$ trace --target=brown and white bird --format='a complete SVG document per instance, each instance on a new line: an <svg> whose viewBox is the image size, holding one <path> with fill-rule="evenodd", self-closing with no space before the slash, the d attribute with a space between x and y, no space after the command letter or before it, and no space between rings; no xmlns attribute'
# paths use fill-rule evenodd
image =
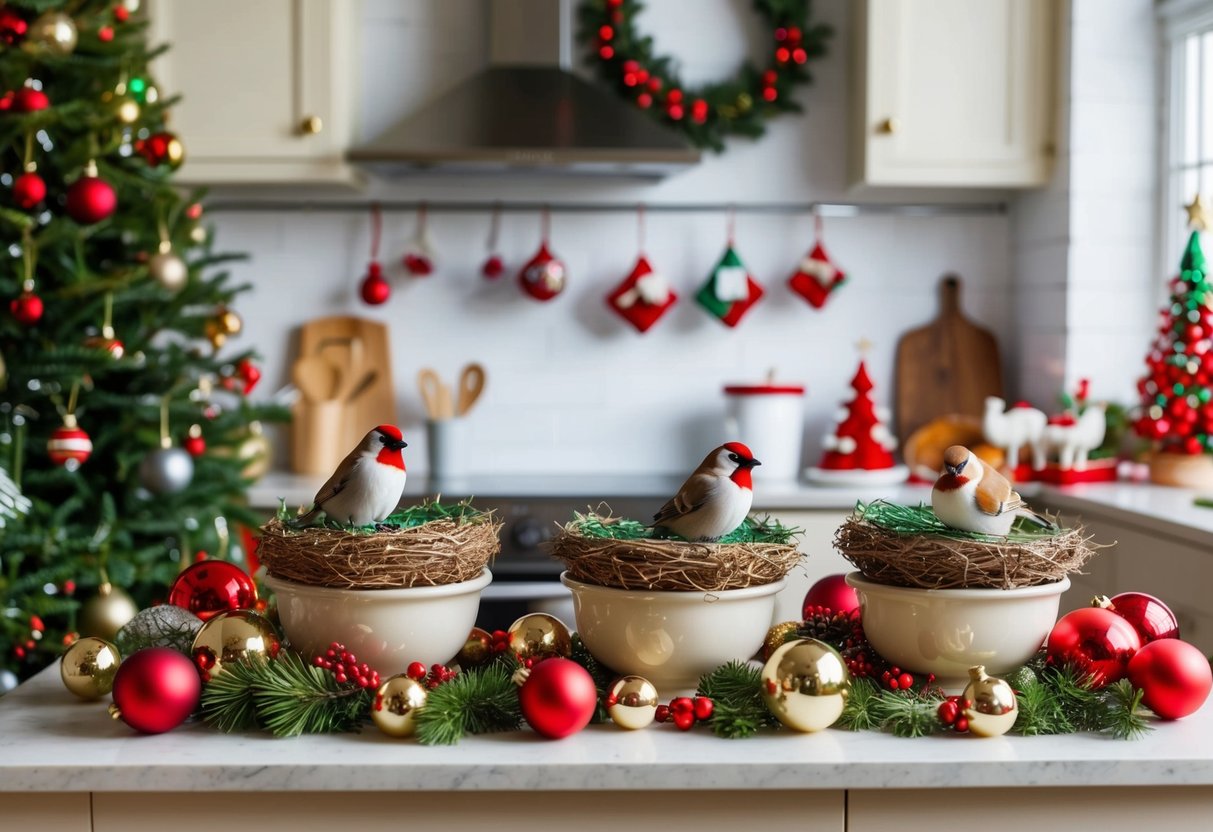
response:
<svg viewBox="0 0 1213 832"><path fill-rule="evenodd" d="M292 526L300 527L315 523L322 512L328 520L348 525L359 526L381 522L393 512L401 499L406 480L406 470L401 451L407 444L397 426L384 424L369 431L363 439L345 458L316 494L311 510L290 522Z"/></svg>
<svg viewBox="0 0 1213 832"><path fill-rule="evenodd" d="M666 529L690 541L715 541L736 529L748 515L753 497L751 470L760 464L745 444L731 441L713 450L683 484L677 494L654 515L654 527Z"/></svg>
<svg viewBox="0 0 1213 832"><path fill-rule="evenodd" d="M936 515L943 523L956 529L990 535L1007 536L1016 517L1021 517L1048 529L1056 528L1054 524L1029 509L1005 477L962 445L953 445L946 449L944 456L944 471L935 483L932 493L932 505Z"/></svg>

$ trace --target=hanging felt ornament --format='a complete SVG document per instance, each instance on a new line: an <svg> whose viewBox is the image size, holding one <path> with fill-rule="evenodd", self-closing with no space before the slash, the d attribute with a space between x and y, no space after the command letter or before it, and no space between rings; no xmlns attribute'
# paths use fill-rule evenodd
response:
<svg viewBox="0 0 1213 832"><path fill-rule="evenodd" d="M500 228L501 210L500 203L495 203L491 217L490 229L486 247L488 254L480 269L484 279L495 280L501 276L505 270L504 260L499 253L499 246L498 241Z"/></svg>
<svg viewBox="0 0 1213 832"><path fill-rule="evenodd" d="M832 293L846 281L846 274L832 262L822 243L822 217L814 210L814 223L815 231L813 248L799 263L795 272L789 279L789 285L792 291L804 298L814 309L822 309Z"/></svg>
<svg viewBox="0 0 1213 832"><path fill-rule="evenodd" d="M550 214L549 210L545 205L541 217L541 244L535 255L523 266L518 275L519 284L527 295L540 301L548 301L560 294L565 287L567 280L566 270L563 262L552 254L549 248Z"/></svg>
<svg viewBox="0 0 1213 832"><path fill-rule="evenodd" d="M735 213L730 209L728 220L728 241L724 254L696 295L696 301L706 310L727 326L735 327L752 306L763 296L764 290L753 278L734 249Z"/></svg>
<svg viewBox="0 0 1213 832"><path fill-rule="evenodd" d="M653 269L644 253L645 231L644 205L638 207L638 258L630 273L612 291L606 299L609 306L642 334L652 327L676 302L677 296L664 276Z"/></svg>
<svg viewBox="0 0 1213 832"><path fill-rule="evenodd" d="M416 228L413 238L407 246L403 258L403 265L407 273L413 277L422 277L431 275L434 270L434 247L428 232L427 205L423 202L418 208Z"/></svg>
<svg viewBox="0 0 1213 832"><path fill-rule="evenodd" d="M382 226L381 210L378 203L371 203L371 245L370 260L366 274L360 285L360 294L364 302L370 305L380 305L389 299L391 292L391 287L383 276L381 265L378 260Z"/></svg>

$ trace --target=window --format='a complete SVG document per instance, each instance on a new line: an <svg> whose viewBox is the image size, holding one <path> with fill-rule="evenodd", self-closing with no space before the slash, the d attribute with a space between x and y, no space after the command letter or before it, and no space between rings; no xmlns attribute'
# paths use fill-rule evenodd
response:
<svg viewBox="0 0 1213 832"><path fill-rule="evenodd" d="M1162 255L1168 274L1175 269L1187 231L1187 215L1178 208L1190 202L1196 194L1201 194L1213 213L1213 1L1169 0L1160 6L1166 50L1165 54L1169 57L1168 130L1169 140L1166 155L1166 168L1163 189Z"/></svg>

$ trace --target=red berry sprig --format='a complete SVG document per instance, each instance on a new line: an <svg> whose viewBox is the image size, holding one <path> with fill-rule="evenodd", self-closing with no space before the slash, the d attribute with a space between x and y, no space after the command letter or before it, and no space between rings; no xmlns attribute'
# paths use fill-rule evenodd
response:
<svg viewBox="0 0 1213 832"><path fill-rule="evenodd" d="M656 710L655 719L658 723L673 722L681 731L688 731L698 722L705 722L711 719L714 712L714 703L710 698L701 696L691 697L682 696L672 699L669 705L659 705Z"/></svg>
<svg viewBox="0 0 1213 832"><path fill-rule="evenodd" d="M966 709L972 706L972 702L957 695L953 695L946 698L938 707L937 714L940 721L943 725L948 726L958 733L968 732L969 722L964 713Z"/></svg>
<svg viewBox="0 0 1213 832"><path fill-rule="evenodd" d="M379 674L365 663L358 663L356 656L347 650L343 644L333 641L325 654L314 659L314 665L330 671L339 684L353 683L361 688L378 688L381 682Z"/></svg>
<svg viewBox="0 0 1213 832"><path fill-rule="evenodd" d="M910 690L916 682L913 675L907 672L903 672L899 667L893 666L881 674L881 680L885 686L894 691L903 690Z"/></svg>
<svg viewBox="0 0 1213 832"><path fill-rule="evenodd" d="M428 671L423 663L415 661L408 665L405 673L408 677L424 684L428 689L432 690L440 685L450 681L457 676L458 672L438 663L433 664Z"/></svg>

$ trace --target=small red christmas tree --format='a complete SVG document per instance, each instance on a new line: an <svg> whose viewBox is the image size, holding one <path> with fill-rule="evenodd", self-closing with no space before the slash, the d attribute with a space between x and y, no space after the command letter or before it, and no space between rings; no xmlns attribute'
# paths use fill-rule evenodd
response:
<svg viewBox="0 0 1213 832"><path fill-rule="evenodd" d="M862 357L851 383L856 395L846 404L846 414L825 441L826 448L820 467L826 470L881 470L893 468L895 463L892 451L896 446L895 440L878 413L870 394L874 386Z"/></svg>

